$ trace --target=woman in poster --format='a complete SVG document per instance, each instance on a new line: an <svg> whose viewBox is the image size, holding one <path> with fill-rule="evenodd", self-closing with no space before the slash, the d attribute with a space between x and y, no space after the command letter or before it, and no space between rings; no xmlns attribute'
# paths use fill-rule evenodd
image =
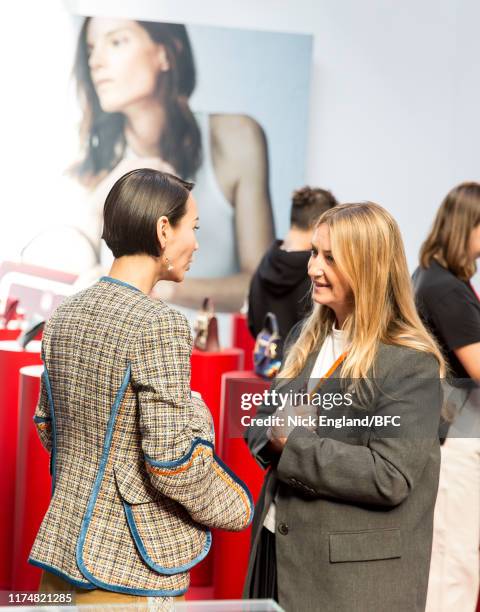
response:
<svg viewBox="0 0 480 612"><path fill-rule="evenodd" d="M113 183L126 172L138 167L149 167L170 172L195 181L195 192L200 208L201 240L205 246L192 271L194 278L187 279L181 288L154 289L157 296L180 305L196 308L207 295L213 298L219 310L233 311L240 307L246 294L250 277L260 258L273 239L273 223L268 183L268 152L263 130L255 120L245 115L192 113L188 101L195 87L196 77L193 54L185 25L94 17L86 18L80 32L75 67L78 94L82 108L81 136L82 156L72 171L91 194L96 212L97 227L90 232L100 241L101 204Z"/></svg>

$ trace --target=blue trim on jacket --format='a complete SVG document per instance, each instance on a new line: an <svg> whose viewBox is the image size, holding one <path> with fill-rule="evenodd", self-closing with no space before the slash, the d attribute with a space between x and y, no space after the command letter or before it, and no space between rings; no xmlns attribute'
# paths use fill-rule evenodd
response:
<svg viewBox="0 0 480 612"><path fill-rule="evenodd" d="M92 590L96 588L96 586L88 582L80 581L69 576L69 575L58 569L45 563L41 562L31 558L28 558L28 562L32 565L36 566L49 572L61 578L70 583L74 586L87 590Z"/></svg>
<svg viewBox="0 0 480 612"><path fill-rule="evenodd" d="M203 445L208 447L212 449L214 448L212 443L204 439L200 438L195 438L188 452L178 459L170 461L159 461L155 460L146 454L144 454L145 460L151 465L155 467L173 468L183 464L189 460L193 453L195 449L198 445Z"/></svg>
<svg viewBox="0 0 480 612"><path fill-rule="evenodd" d="M42 374L47 393L51 416L52 428L52 445L50 459L50 472L52 480L51 485L51 495L53 498L56 482L56 427L55 412L50 379L46 365L45 364L43 374Z"/></svg>
<svg viewBox="0 0 480 612"><path fill-rule="evenodd" d="M130 381L131 371L131 366L129 362L123 380L114 402L109 419L102 452L99 468L82 523L76 549L76 560L79 568L83 575L95 585L106 590L128 594L144 596L176 596L184 594L188 588L178 590L157 590L139 589L112 584L105 583L94 576L87 568L83 559L83 549L88 529L102 482L109 454L112 441L115 423L119 408L124 395Z"/></svg>
<svg viewBox="0 0 480 612"><path fill-rule="evenodd" d="M136 545L140 554L147 565L157 572L166 575L173 575L179 573L186 572L196 565L206 557L211 547L212 537L210 530L207 530L207 535L205 547L193 560L181 566L177 566L172 568L167 568L156 563L149 555L142 540L137 528L131 505L123 500L123 505L129 526Z"/></svg>
<svg viewBox="0 0 480 612"><path fill-rule="evenodd" d="M129 288L141 293L140 289L130 284L115 278L108 276L103 276L98 280L108 282Z"/></svg>
<svg viewBox="0 0 480 612"><path fill-rule="evenodd" d="M172 461L156 461L144 453L144 457L148 463L154 467L170 468L174 468L188 461L191 457L196 447L200 445L206 446L213 450L215 449L212 443L202 438L195 438L188 452L180 458ZM246 526L247 527L250 525L253 519L254 504L252 496L247 486L213 451L213 458L216 463L243 489L247 496L251 509L250 518Z"/></svg>
<svg viewBox="0 0 480 612"><path fill-rule="evenodd" d="M248 522L244 527L245 528L249 526L252 522L254 513L254 504L252 496L250 491L246 485L216 454L214 454L214 458L218 465L224 469L229 475L238 485L242 487L247 496L250 506L251 511L250 514L250 518Z"/></svg>

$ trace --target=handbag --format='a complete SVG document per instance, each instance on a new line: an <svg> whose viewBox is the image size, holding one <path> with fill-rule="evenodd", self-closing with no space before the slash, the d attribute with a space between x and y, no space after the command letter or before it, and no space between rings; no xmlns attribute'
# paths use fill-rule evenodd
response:
<svg viewBox="0 0 480 612"><path fill-rule="evenodd" d="M276 316L271 312L267 312L265 316L263 327L257 336L253 356L255 373L263 378L268 379L274 378L277 374L281 365L278 348L281 338L279 334L278 322Z"/></svg>
<svg viewBox="0 0 480 612"><path fill-rule="evenodd" d="M195 334L194 343L194 347L200 351L211 352L215 352L220 350L218 334L218 321L214 309L213 301L209 298L205 298L203 302L202 308L197 315L194 324L194 330Z"/></svg>
<svg viewBox="0 0 480 612"><path fill-rule="evenodd" d="M28 320L27 326L17 339L16 341L21 348L25 350L28 344L38 336L43 331L45 324L45 320L41 319L41 317L35 316L29 321Z"/></svg>

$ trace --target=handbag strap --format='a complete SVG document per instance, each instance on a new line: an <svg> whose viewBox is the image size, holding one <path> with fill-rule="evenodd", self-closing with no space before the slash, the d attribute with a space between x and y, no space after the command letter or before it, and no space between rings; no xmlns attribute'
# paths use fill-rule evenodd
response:
<svg viewBox="0 0 480 612"><path fill-rule="evenodd" d="M265 316L264 324L264 328L270 331L272 335L279 336L279 328L277 318L275 314L271 312L267 312Z"/></svg>
<svg viewBox="0 0 480 612"><path fill-rule="evenodd" d="M314 388L309 395L312 400L313 396L318 390L333 373L337 368L346 358L348 354L348 351L343 352L332 365L327 372L318 382Z"/></svg>

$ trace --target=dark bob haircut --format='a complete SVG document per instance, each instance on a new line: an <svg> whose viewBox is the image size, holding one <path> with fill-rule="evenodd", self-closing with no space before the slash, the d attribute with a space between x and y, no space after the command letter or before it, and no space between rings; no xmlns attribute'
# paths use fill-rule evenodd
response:
<svg viewBox="0 0 480 612"><path fill-rule="evenodd" d="M186 213L186 205L193 183L187 182L171 174L147 168L130 171L117 180L107 196L104 207L104 224L102 236L116 259L125 255L144 254L157 257L162 253L157 234L157 221L162 216L166 216L174 228Z"/></svg>

